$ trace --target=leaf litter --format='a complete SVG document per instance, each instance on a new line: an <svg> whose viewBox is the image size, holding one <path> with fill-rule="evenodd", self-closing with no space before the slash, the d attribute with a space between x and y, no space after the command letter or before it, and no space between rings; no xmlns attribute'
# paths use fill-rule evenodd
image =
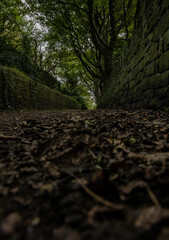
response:
<svg viewBox="0 0 169 240"><path fill-rule="evenodd" d="M169 181L169 117L167 113L160 111L142 110L131 112L120 110L91 110L89 111L49 111L19 112L1 112L0 119L0 239L9 240L47 240L61 239L66 240L84 240L89 239L94 240L103 239L107 240L111 239L126 240L148 239L167 240L169 235L169 197L168 193Z"/></svg>

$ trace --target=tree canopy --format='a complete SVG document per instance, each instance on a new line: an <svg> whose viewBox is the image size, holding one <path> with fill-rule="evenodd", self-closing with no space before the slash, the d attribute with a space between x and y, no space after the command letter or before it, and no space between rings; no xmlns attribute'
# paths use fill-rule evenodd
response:
<svg viewBox="0 0 169 240"><path fill-rule="evenodd" d="M70 91L77 86L82 86L90 91L95 97L98 105L105 84L111 76L113 63L132 34L133 26L133 21L135 13L137 0L48 0L44 1L40 0L3 0L0 4L1 9L0 16L0 40L12 45L21 50L30 58L32 62L37 64L41 68L58 77L65 86L68 91ZM38 23L39 28L36 27Z"/></svg>
<svg viewBox="0 0 169 240"><path fill-rule="evenodd" d="M93 91L98 103L105 83L111 77L112 67L112 63L115 59L130 36L132 31L133 22L136 6L136 1L132 0L87 0L84 1L80 0L49 0L47 1L35 0L32 7L41 21L48 26L52 38L54 38L56 43L59 43L73 50L73 53L77 56L83 67L81 75L90 89ZM31 5L32 5L30 0L26 1Z"/></svg>

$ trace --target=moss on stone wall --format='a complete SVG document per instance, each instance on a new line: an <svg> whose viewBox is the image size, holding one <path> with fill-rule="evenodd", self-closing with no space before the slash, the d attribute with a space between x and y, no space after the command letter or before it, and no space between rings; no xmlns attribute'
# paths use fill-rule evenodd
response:
<svg viewBox="0 0 169 240"><path fill-rule="evenodd" d="M76 100L72 98L62 94L60 92L53 90L46 86L38 83L36 83L23 74L16 70L0 66L0 110L17 109L80 109L80 104Z"/></svg>

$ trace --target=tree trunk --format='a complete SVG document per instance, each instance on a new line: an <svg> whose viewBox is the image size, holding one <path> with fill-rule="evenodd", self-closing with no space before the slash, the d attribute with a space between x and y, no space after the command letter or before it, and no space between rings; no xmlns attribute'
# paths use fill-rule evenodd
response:
<svg viewBox="0 0 169 240"><path fill-rule="evenodd" d="M105 76L104 83L108 81L107 80L111 77L112 69L113 61L112 63L113 55L113 50L111 47L106 49L105 50L103 54L104 62L104 68Z"/></svg>

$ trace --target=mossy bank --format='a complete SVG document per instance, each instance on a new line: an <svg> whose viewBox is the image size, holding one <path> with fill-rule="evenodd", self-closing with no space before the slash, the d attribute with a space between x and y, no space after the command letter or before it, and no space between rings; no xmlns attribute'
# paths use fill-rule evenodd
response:
<svg viewBox="0 0 169 240"><path fill-rule="evenodd" d="M63 94L48 87L39 83L33 81L22 73L15 69L11 69L6 67L0 66L0 110L4 110L35 109L80 109L80 104L74 99Z"/></svg>

